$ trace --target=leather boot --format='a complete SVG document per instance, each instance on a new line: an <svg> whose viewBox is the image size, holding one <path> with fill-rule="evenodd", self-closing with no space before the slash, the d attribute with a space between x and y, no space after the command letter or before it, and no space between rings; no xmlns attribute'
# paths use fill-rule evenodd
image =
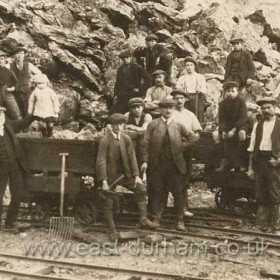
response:
<svg viewBox="0 0 280 280"><path fill-rule="evenodd" d="M226 159L222 159L220 165L217 169L214 170L217 172L225 172L228 165L228 161Z"/></svg>
<svg viewBox="0 0 280 280"><path fill-rule="evenodd" d="M271 222L272 228L274 233L280 233L280 205L278 204L276 205L274 205L271 209L272 215Z"/></svg>
<svg viewBox="0 0 280 280"><path fill-rule="evenodd" d="M262 205L260 205L258 206L257 217L257 227L262 231L267 231L269 227L269 223L268 208Z"/></svg>
<svg viewBox="0 0 280 280"><path fill-rule="evenodd" d="M178 220L175 226L175 229L179 231L184 231L185 230L184 221L182 220Z"/></svg>
<svg viewBox="0 0 280 280"><path fill-rule="evenodd" d="M138 201L137 203L138 209L139 207L140 217L139 226L142 227L152 228L156 228L157 226L158 225L150 221L147 217L147 205L146 201Z"/></svg>

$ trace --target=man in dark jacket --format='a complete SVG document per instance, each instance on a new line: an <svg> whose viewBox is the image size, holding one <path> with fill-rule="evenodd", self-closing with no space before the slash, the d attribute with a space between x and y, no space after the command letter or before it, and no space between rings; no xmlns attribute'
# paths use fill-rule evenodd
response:
<svg viewBox="0 0 280 280"><path fill-rule="evenodd" d="M99 145L96 165L97 177L102 186L105 200L104 211L104 215L109 227L109 233L112 234L116 233L113 217L113 207L114 197L110 192L114 190L116 186L108 187L122 175L124 175L124 179L117 184L121 185L134 192L134 197L140 212L140 226L145 226L153 228L154 224L148 220L147 215L146 194L146 187L139 176L139 171L132 141L130 137L122 133L126 119L124 115L116 113L109 117L108 122L111 126L111 130L100 141Z"/></svg>
<svg viewBox="0 0 280 280"><path fill-rule="evenodd" d="M248 120L246 103L243 97L239 95L238 89L240 85L234 81L225 82L223 86L225 94L225 99L220 102L219 107L219 130L220 136L223 141L222 145L226 145L225 153L224 154L224 158L221 163L221 166L215 171L221 172L225 171L226 166L230 163L235 167L244 171L246 163L245 162L244 155L246 155L246 138L251 128Z"/></svg>
<svg viewBox="0 0 280 280"><path fill-rule="evenodd" d="M114 91L114 105L110 113L120 113L124 114L129 110L128 106L128 102L131 98L136 97L142 97L145 93L147 88L151 86L151 79L147 72L139 65L131 62L131 54L129 50L121 52L119 56L123 64L118 68L117 73L116 81ZM144 81L143 86L142 83L143 79Z"/></svg>
<svg viewBox="0 0 280 280"><path fill-rule="evenodd" d="M256 71L252 57L250 53L243 48L243 38L235 38L229 41L233 46L233 50L228 56L225 70L225 74L224 81L234 81L238 83L240 88L242 88L251 83L251 79L253 79L255 75Z"/></svg>
<svg viewBox="0 0 280 280"><path fill-rule="evenodd" d="M152 78L152 73L158 70L162 70L166 72L166 84L170 86L171 73L173 57L170 51L166 47L161 44L157 43L158 37L152 34L145 37L146 47L137 47L134 51L133 55L136 59L137 63L143 67L150 75Z"/></svg>
<svg viewBox="0 0 280 280"><path fill-rule="evenodd" d="M2 203L8 181L9 181L9 185L11 194L11 200L6 219L5 224L6 228L12 228L16 226L15 222L22 197L23 193L23 176L24 172L27 172L27 169L23 154L21 150L20 145L17 138L16 138L15 134L29 125L32 121L32 117L28 117L23 120L18 120L10 121L5 118L5 113L6 109L0 106L0 197L1 201L0 208L0 218L2 214Z"/></svg>
<svg viewBox="0 0 280 280"><path fill-rule="evenodd" d="M174 206L176 210L177 221L175 226L177 230L183 231L185 229L183 219L184 214L185 198L182 194L185 187L186 162L183 153L183 138L187 138L184 147L193 145L198 139L193 132L187 129L184 125L175 122L172 118L173 111L176 103L171 99L163 99L160 103L162 117L149 123L144 139L144 143L142 151L142 163L141 170L143 173L147 171L148 183L151 207L154 222L159 226L161 215L163 196L166 191L171 192L174 198Z"/></svg>
<svg viewBox="0 0 280 280"><path fill-rule="evenodd" d="M275 115L276 105L276 100L270 96L257 101L257 104L260 105L263 117L254 127L252 133L250 145L248 149L250 153L250 159L248 171L248 175L255 180L256 194L256 198L258 205L257 222L258 226L261 230L266 231L270 228L274 234L280 235L280 119Z"/></svg>

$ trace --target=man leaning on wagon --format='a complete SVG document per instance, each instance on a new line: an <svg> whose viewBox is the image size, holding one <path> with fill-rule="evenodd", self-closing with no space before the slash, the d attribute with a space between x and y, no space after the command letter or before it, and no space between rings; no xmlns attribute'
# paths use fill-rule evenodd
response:
<svg viewBox="0 0 280 280"><path fill-rule="evenodd" d="M270 228L275 234L280 235L280 119L275 115L276 105L276 100L271 97L266 97L256 102L261 108L263 118L254 126L248 151L251 153L248 171L248 175L253 179L255 179L256 195L256 199L258 204L258 209L257 220L258 226L261 230L266 231Z"/></svg>

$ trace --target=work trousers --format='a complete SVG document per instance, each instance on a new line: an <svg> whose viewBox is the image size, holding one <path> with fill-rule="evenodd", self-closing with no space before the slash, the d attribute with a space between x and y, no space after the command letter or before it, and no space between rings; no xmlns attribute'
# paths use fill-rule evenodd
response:
<svg viewBox="0 0 280 280"><path fill-rule="evenodd" d="M203 94L199 93L196 93L189 96L189 102L188 100L185 104L185 108L189 110L195 114L200 123L204 123L204 111L206 98Z"/></svg>
<svg viewBox="0 0 280 280"><path fill-rule="evenodd" d="M28 108L29 96L30 96L29 92L17 91L15 93L15 99L16 101L21 114L22 118L25 118L27 116L28 112Z"/></svg>
<svg viewBox="0 0 280 280"><path fill-rule="evenodd" d="M5 107L7 111L6 114L10 120L17 120L21 119L20 111L17 103L13 92L8 92L3 89L2 93L1 94L2 96L0 105Z"/></svg>
<svg viewBox="0 0 280 280"><path fill-rule="evenodd" d="M0 197L1 201L0 208L0 217L2 217L2 210L3 199L8 182L9 182L9 186L11 195L11 201L9 206L5 223L7 226L11 226L16 220L20 204L23 194L24 186L23 175L23 171L17 163L13 164L5 163L0 163Z"/></svg>

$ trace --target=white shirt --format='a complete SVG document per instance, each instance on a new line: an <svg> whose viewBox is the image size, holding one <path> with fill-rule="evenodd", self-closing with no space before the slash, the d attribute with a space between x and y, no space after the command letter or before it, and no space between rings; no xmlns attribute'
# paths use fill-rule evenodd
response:
<svg viewBox="0 0 280 280"><path fill-rule="evenodd" d="M207 90L206 85L206 81L204 76L195 72L191 74L186 74L180 77L177 82L176 87L178 89L183 89L185 92L190 93L194 93L198 92L205 93L206 95Z"/></svg>
<svg viewBox="0 0 280 280"><path fill-rule="evenodd" d="M262 138L260 145L260 150L263 151L272 151L272 148L271 135L275 125L276 117L275 117L270 120L269 121L265 120L263 125L263 129ZM256 130L258 122L254 126L251 136L251 139L249 148L246 150L249 152L253 152L255 147L256 135Z"/></svg>
<svg viewBox="0 0 280 280"><path fill-rule="evenodd" d="M0 136L2 136L3 138L4 134L4 125L2 126L0 126Z"/></svg>
<svg viewBox="0 0 280 280"><path fill-rule="evenodd" d="M174 121L180 123L186 127L188 131L189 130L194 132L201 131L202 131L202 128L195 114L188 110L184 108L182 111L176 110L173 113L172 117Z"/></svg>
<svg viewBox="0 0 280 280"><path fill-rule="evenodd" d="M162 86L164 87L158 86L154 86L152 87L151 87L147 90L146 95L144 101L147 102L151 102L158 103L162 100L166 98L172 99L171 98L173 97L169 94L172 92L172 88L171 88L167 86Z"/></svg>
<svg viewBox="0 0 280 280"><path fill-rule="evenodd" d="M115 134L117 133L115 133L111 130L110 132L116 140L120 140L121 133Z"/></svg>
<svg viewBox="0 0 280 280"><path fill-rule="evenodd" d="M169 119L165 119L163 116L161 117L165 124L168 126L173 119L171 116ZM173 116L173 115L172 114L172 116Z"/></svg>

